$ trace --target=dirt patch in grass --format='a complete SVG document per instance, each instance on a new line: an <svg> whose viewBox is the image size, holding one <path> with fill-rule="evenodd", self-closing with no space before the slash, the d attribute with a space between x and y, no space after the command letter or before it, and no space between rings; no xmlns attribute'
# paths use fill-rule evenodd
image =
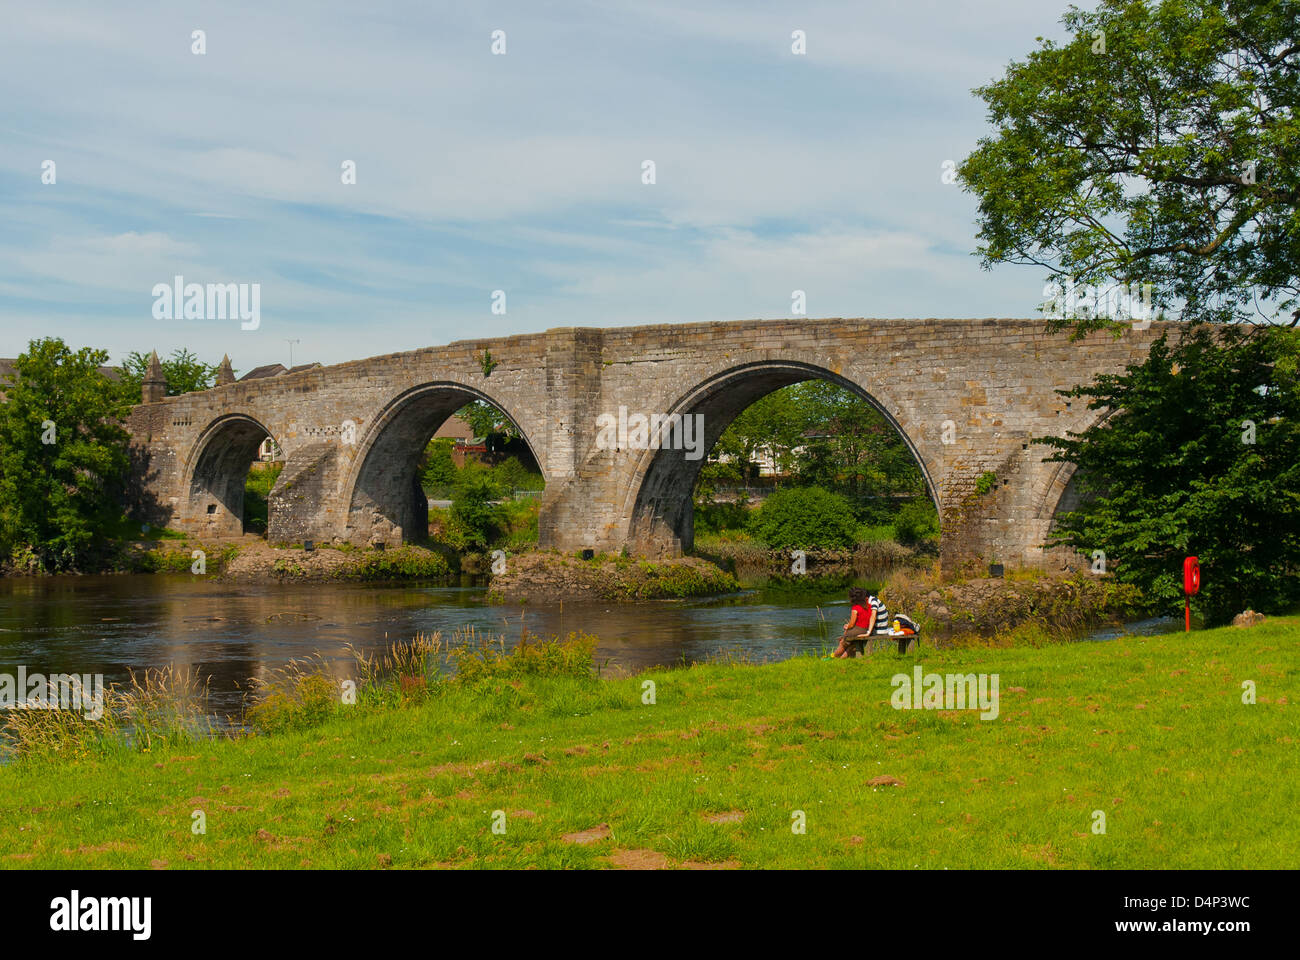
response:
<svg viewBox="0 0 1300 960"><path fill-rule="evenodd" d="M619 850L604 859L617 869L634 870L653 870L664 869L668 864L668 859L666 855L650 849Z"/></svg>
<svg viewBox="0 0 1300 960"><path fill-rule="evenodd" d="M75 852L71 849L65 848L62 852L64 856L68 856L115 852L128 852L136 849L136 844L120 841L108 841L97 845L80 845Z"/></svg>
<svg viewBox="0 0 1300 960"><path fill-rule="evenodd" d="M566 834L561 838L567 842L582 845L588 845L610 837L610 830L607 823L602 823L591 829Z"/></svg>
<svg viewBox="0 0 1300 960"><path fill-rule="evenodd" d="M744 820L745 814L743 811L735 810L730 811L705 814L705 818L708 822L717 824L730 823L738 823Z"/></svg>

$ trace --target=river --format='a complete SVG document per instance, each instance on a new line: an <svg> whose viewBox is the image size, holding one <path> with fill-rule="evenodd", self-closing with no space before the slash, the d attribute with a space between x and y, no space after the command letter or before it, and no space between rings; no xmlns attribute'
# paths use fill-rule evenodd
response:
<svg viewBox="0 0 1300 960"><path fill-rule="evenodd" d="M0 673L13 673L21 664L28 672L102 674L106 683L126 682L130 671L173 664L210 677L210 708L219 715L237 711L249 678L262 677L291 660L319 654L346 676L351 657L347 645L368 653L419 633L450 635L467 627L514 644L525 627L530 635L563 635L578 629L599 637L597 656L607 673L633 672L646 667L688 663L738 651L751 661L764 662L825 648L848 616L844 589L827 588L826 593L759 587L721 598L633 604L577 603L526 609L485 604L483 586L389 585L334 583L231 583L183 575L161 574L0 579ZM1163 621L1146 628L1165 629Z"/></svg>

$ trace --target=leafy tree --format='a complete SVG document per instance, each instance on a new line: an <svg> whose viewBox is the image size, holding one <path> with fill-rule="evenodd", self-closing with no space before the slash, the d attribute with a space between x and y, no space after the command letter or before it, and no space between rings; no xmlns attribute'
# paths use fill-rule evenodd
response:
<svg viewBox="0 0 1300 960"><path fill-rule="evenodd" d="M181 348L174 351L169 358L159 361L167 384L166 396L176 396L191 392L210 389L214 384L220 364L208 364L201 361L187 349ZM121 366L120 386L130 403L140 402L142 382L148 370L150 353L130 352Z"/></svg>
<svg viewBox="0 0 1300 960"><path fill-rule="evenodd" d="M905 543L916 543L934 538L939 535L939 518L934 505L927 497L909 502L899 512L894 523L895 532L899 541Z"/></svg>
<svg viewBox="0 0 1300 960"><path fill-rule="evenodd" d="M427 488L442 488L454 482L457 474L457 469L451 452L455 441L446 437L432 439L427 447L421 473L422 485Z"/></svg>
<svg viewBox="0 0 1300 960"><path fill-rule="evenodd" d="M9 547L28 547L43 570L75 569L89 562L97 540L121 518L120 495L128 467L128 434L120 424L130 407L115 386L98 368L108 360L106 351L83 348L74 352L59 338L32 340L26 352L16 359L12 383L4 385L8 401L0 403L0 538Z"/></svg>
<svg viewBox="0 0 1300 960"><path fill-rule="evenodd" d="M755 402L737 417L718 440L703 471L698 495L705 497L716 485L741 484L758 476L757 459L764 454L773 460L779 471L796 474L800 485L817 485L859 496L925 492L921 474L909 449L881 413L859 395L828 381L812 380L779 389Z"/></svg>
<svg viewBox="0 0 1300 960"><path fill-rule="evenodd" d="M718 486L739 486L758 478L757 457L767 455L801 487L821 487L853 498L859 521L890 522L897 508L888 498L895 495L926 496L922 473L906 443L883 415L859 394L826 380L811 380L784 387L758 400L738 416L718 440L700 474L695 491L697 532L709 532L735 525L739 511L710 509Z"/></svg>
<svg viewBox="0 0 1300 960"><path fill-rule="evenodd" d="M787 388L775 391L757 400L738 415L719 439L711 453L721 461L724 457L736 466L743 479L755 479L758 474L757 460L763 456L771 457L778 470L784 472L793 468L795 449L801 441L801 428L797 414L795 398Z"/></svg>
<svg viewBox="0 0 1300 960"><path fill-rule="evenodd" d="M482 401L474 401L457 411L455 415L468 423L476 437L489 437L493 435L499 435L507 439L518 435L518 431L514 424L497 407Z"/></svg>
<svg viewBox="0 0 1300 960"><path fill-rule="evenodd" d="M545 486L541 474L528 468L515 456L511 456L492 468L497 480L507 492L517 489L526 489L530 490L541 489Z"/></svg>
<svg viewBox="0 0 1300 960"><path fill-rule="evenodd" d="M910 449L881 413L859 395L829 381L817 380L798 384L786 389L792 392L802 440L794 458L800 481L837 489L856 497L925 493L923 478Z"/></svg>
<svg viewBox="0 0 1300 960"><path fill-rule="evenodd" d="M850 504L845 498L817 487L792 487L773 492L756 510L751 521L754 536L770 547L788 549L839 548L851 547L856 543L857 522Z"/></svg>
<svg viewBox="0 0 1300 960"><path fill-rule="evenodd" d="M475 463L470 463L458 472L454 485L452 511L453 518L464 531L466 544L483 549L499 535L503 521L502 512L493 502L504 495L504 490L490 469Z"/></svg>
<svg viewBox="0 0 1300 960"><path fill-rule="evenodd" d="M1061 20L1074 39L1062 45L1039 38L1040 48L1009 66L1004 77L975 91L985 100L995 129L959 167L960 179L979 199L979 251L986 269L997 262L1032 264L1047 268L1050 280L1106 288L1152 283L1151 303L1189 320L1275 319L1291 309L1291 326L1299 322L1300 246L1300 120L1294 108L1300 99L1300 6L1293 0L1102 0L1094 12L1071 7ZM1080 333L1126 322L1129 317L1061 313L1050 325Z"/></svg>
<svg viewBox="0 0 1300 960"><path fill-rule="evenodd" d="M1107 418L1077 435L1037 440L1057 448L1051 459L1076 463L1083 501L1078 508L1059 517L1053 545L1063 543L1089 555L1103 550L1108 570L1120 580L1138 585L1157 608L1172 613L1182 606L1182 562L1185 555L1199 555L1204 573L1201 593L1192 603L1215 625L1248 607L1278 612L1300 601L1300 382L1296 370L1300 333L1278 327L1252 336L1241 328L1226 328L1217 343L1210 327L1196 326L1173 348L1165 335L1155 342L1146 361L1063 394L1089 398L1089 409L1113 411Z"/></svg>

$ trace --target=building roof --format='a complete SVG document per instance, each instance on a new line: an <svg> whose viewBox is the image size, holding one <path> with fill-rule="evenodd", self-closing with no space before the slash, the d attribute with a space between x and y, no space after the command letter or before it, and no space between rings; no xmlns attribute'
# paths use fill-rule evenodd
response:
<svg viewBox="0 0 1300 960"><path fill-rule="evenodd" d="M472 440L474 436L473 429L469 423L457 416L453 415L446 420L438 429L434 435L434 439L443 438L451 438L462 441Z"/></svg>
<svg viewBox="0 0 1300 960"><path fill-rule="evenodd" d="M277 363L256 367L238 379L240 382L278 376L288 372L287 368L283 364Z"/></svg>
<svg viewBox="0 0 1300 960"><path fill-rule="evenodd" d="M291 374L323 366L318 362L295 365L291 368L286 368L283 364L277 363L269 364L257 367L239 378L239 382L267 378Z"/></svg>

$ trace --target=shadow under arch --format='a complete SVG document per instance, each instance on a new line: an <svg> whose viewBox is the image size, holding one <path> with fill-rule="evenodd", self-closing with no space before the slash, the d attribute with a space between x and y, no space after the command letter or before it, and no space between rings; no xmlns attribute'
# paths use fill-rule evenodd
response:
<svg viewBox="0 0 1300 960"><path fill-rule="evenodd" d="M1037 511L1037 519L1049 521L1054 521L1059 514L1075 509L1079 504L1081 497L1077 465L1069 461L1055 462L1056 469L1052 473ZM1082 430L1069 432L1069 436L1074 437L1104 424L1112 418L1118 411L1110 408L1102 411L1085 425Z"/></svg>
<svg viewBox="0 0 1300 960"><path fill-rule="evenodd" d="M672 556L693 549L693 489L710 450L738 415L757 400L774 391L796 383L821 379L841 387L866 401L881 414L902 439L920 469L928 495L937 506L941 505L928 466L915 444L890 411L863 386L824 367L800 362L773 360L743 364L710 376L676 401L668 414L703 415L704 440L701 457L689 460L682 449L643 450L635 467L623 515L631 515L628 538L632 551L644 555Z"/></svg>
<svg viewBox="0 0 1300 960"><path fill-rule="evenodd" d="M182 522L191 532L214 537L238 537L244 533L243 516L245 485L249 471L261 445L272 433L258 420L248 414L228 414L213 420L198 437L186 462L187 503L182 514Z"/></svg>
<svg viewBox="0 0 1300 960"><path fill-rule="evenodd" d="M348 510L345 539L358 544L382 543L394 546L428 537L428 503L418 476L418 463L431 437L453 413L475 400L494 406L514 425L547 481L545 464L512 411L494 397L467 385L450 381L435 381L412 387L388 401L359 442L357 453L344 483Z"/></svg>
<svg viewBox="0 0 1300 960"><path fill-rule="evenodd" d="M1058 518L1063 514L1077 509L1083 501L1085 495L1081 486L1081 477L1077 465L1070 461L1050 462L1055 468L1051 473L1034 518L1039 524L1043 534L1042 548L1045 565L1049 568L1059 568L1063 570L1075 570L1082 564L1086 567L1090 561L1085 555L1065 546L1048 547L1047 542L1055 532ZM1072 432L1072 436L1103 424L1115 414L1116 410L1105 410L1087 424L1082 431Z"/></svg>

